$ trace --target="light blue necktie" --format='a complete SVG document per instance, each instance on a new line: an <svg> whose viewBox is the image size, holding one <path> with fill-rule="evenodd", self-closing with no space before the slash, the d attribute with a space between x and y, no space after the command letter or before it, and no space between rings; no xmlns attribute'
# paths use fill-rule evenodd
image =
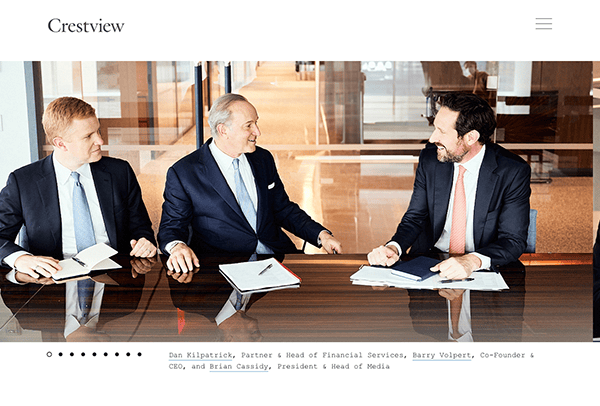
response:
<svg viewBox="0 0 600 406"><path fill-rule="evenodd" d="M236 192L239 204L243 213L254 231L256 232L257 224L257 213L240 173L239 168L239 159L235 158L233 161L234 172L235 176ZM274 252L262 243L259 240L256 249L256 253L261 254L269 254Z"/></svg>
<svg viewBox="0 0 600 406"><path fill-rule="evenodd" d="M91 246L95 245L95 238L89 205L82 185L79 180L80 174L72 171L71 175L74 179L73 198L73 216L77 251L79 252ZM92 302L93 294L95 283L92 279L87 278L78 281L78 300L81 311L81 316L80 320L83 324L86 322Z"/></svg>
<svg viewBox="0 0 600 406"><path fill-rule="evenodd" d="M71 175L74 179L73 198L73 216L77 251L79 252L91 246L95 245L96 241L95 240L94 231L89 207L85 192L79 180L80 174L76 172L72 172Z"/></svg>
<svg viewBox="0 0 600 406"><path fill-rule="evenodd" d="M243 305L243 299L242 294L237 291L236 292L236 302L234 306L235 310L241 310Z"/></svg>
<svg viewBox="0 0 600 406"><path fill-rule="evenodd" d="M81 324L85 324L88 320L89 313L92 305L94 288L95 288L95 282L91 278L88 278L77 281L78 301L79 307L81 311L79 321Z"/></svg>

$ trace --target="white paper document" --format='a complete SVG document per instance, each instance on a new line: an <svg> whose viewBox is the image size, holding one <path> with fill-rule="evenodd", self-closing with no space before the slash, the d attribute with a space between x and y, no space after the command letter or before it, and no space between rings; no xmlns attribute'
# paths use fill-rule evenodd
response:
<svg viewBox="0 0 600 406"><path fill-rule="evenodd" d="M264 292L273 290L299 287L301 279L280 263L275 258L270 258L265 260L230 264L219 265L220 271L233 287L241 293L253 293Z"/></svg>
<svg viewBox="0 0 600 406"><path fill-rule="evenodd" d="M101 270L118 269L122 267L108 257L118 253L115 249L103 243L99 243L78 253L75 257L59 261L59 265L63 268L52 276L54 280L60 280L89 274L93 270Z"/></svg>
<svg viewBox="0 0 600 406"><path fill-rule="evenodd" d="M446 278L442 278L437 274L423 281L416 281L393 275L391 269L367 266L362 266L359 270L350 277L353 284L373 286L385 286L409 289L442 289L446 288L455 289L462 289L488 291L494 291L498 290L509 289L500 273L494 272L473 272L470 277L474 279L470 281L454 281L450 283L441 283Z"/></svg>

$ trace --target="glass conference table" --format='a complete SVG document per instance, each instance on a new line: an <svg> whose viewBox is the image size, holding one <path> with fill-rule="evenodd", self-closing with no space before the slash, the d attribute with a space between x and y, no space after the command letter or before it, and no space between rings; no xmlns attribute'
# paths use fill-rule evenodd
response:
<svg viewBox="0 0 600 406"><path fill-rule="evenodd" d="M412 290L353 285L349 279L366 261L366 254L322 255L292 254L278 259L302 279L301 287L251 295L243 310L235 312L217 325L217 321L233 290L218 270L219 263L242 262L248 258L206 258L197 272L172 276L163 266L164 256L151 262L118 256L112 257L124 268L92 276L102 287L93 307L96 315L91 323L77 327L70 321L67 283L16 285L6 280L7 269L1 269L0 341L49 341L184 342L245 341L298 342L410 342L449 341L459 330L474 341L503 342L592 341L592 254L524 254L519 262L501 268L501 273L510 289L499 291L456 291ZM461 299L460 313L453 312L448 292Z"/></svg>

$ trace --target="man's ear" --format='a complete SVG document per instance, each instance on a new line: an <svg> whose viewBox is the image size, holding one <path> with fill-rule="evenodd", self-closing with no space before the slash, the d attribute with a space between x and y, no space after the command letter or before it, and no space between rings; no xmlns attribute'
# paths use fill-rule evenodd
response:
<svg viewBox="0 0 600 406"><path fill-rule="evenodd" d="M226 137L227 133L227 126L223 123L221 123L217 125L216 130L220 137Z"/></svg>
<svg viewBox="0 0 600 406"><path fill-rule="evenodd" d="M52 140L52 145L57 148L63 151L67 151L67 148L63 138L61 137L54 137Z"/></svg>
<svg viewBox="0 0 600 406"><path fill-rule="evenodd" d="M466 143L469 147L473 145L479 141L480 135L478 131L476 130L472 130L468 132L468 133L464 135L464 139Z"/></svg>

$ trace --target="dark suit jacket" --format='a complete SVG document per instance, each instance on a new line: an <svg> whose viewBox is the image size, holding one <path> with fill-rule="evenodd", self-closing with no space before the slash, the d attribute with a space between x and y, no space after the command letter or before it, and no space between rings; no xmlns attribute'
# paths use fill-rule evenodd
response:
<svg viewBox="0 0 600 406"><path fill-rule="evenodd" d="M519 157L492 143L488 143L479 174L475 203L473 226L475 251L491 258L492 267L503 265L517 260L526 248L527 233L529 222L530 175L531 171L529 165ZM442 233L446 218L452 186L454 165L450 163L439 163L435 145L429 144L421 152L415 178L414 190L409 207L391 240L398 242L404 253L411 247L411 253L424 253L432 249Z"/></svg>
<svg viewBox="0 0 600 406"><path fill-rule="evenodd" d="M7 256L24 248L34 255L44 255L59 259L63 259L62 244L61 219L56 178L52 157L48 157L25 166L10 174L6 186L0 193L0 262ZM130 240L144 237L154 243L155 239L150 220L141 196L141 190L131 166L125 161L104 156L100 161L90 164L104 222L111 246L120 252L127 254L131 251ZM22 225L25 225L25 247L21 247L13 243Z"/></svg>
<svg viewBox="0 0 600 406"><path fill-rule="evenodd" d="M161 250L165 252L165 245L175 240L188 241L191 225L192 237L190 247L198 254L233 253L251 253L255 251L258 239L276 253L288 253L298 251L288 236L283 231L281 227L316 246L319 233L325 228L314 221L296 204L290 201L277 171L273 157L267 150L257 147L255 152L246 154L254 175L258 196L257 221L257 233L254 232L241 210L233 194L209 149L210 139L196 151L181 159L168 170L164 194L164 201L158 239Z"/></svg>

